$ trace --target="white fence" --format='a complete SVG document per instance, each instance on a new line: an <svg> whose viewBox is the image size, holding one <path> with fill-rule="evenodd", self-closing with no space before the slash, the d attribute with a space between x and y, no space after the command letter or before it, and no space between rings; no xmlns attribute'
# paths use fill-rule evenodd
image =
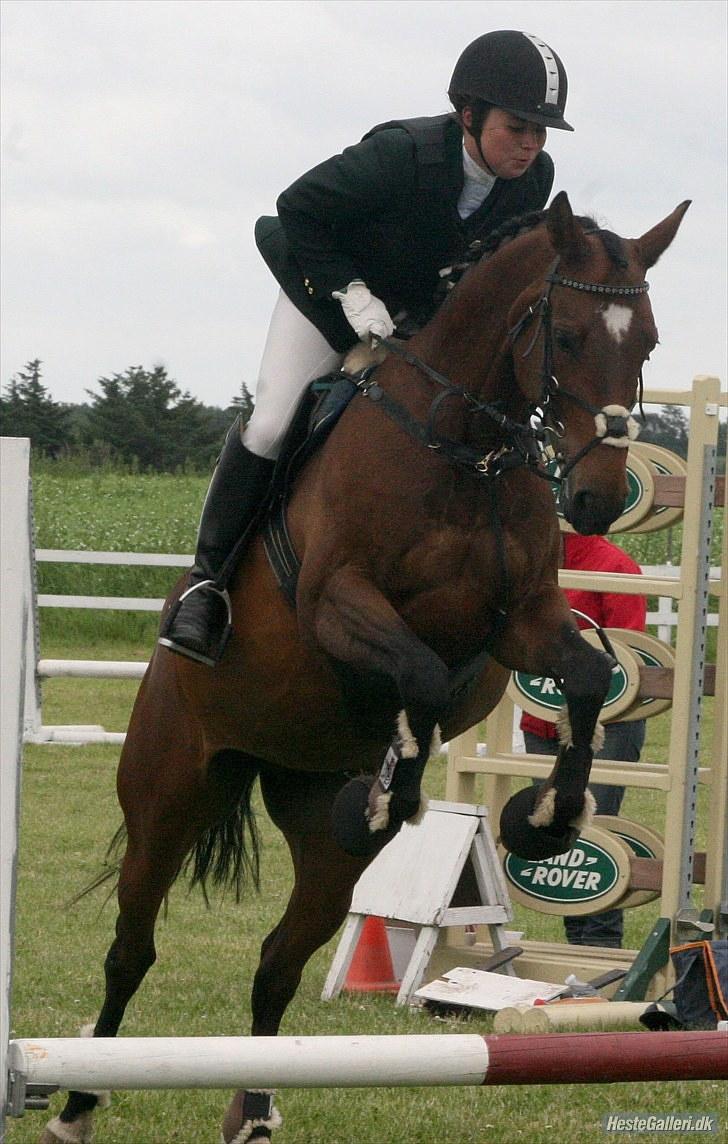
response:
<svg viewBox="0 0 728 1144"><path fill-rule="evenodd" d="M95 742L122 743L126 735L122 732L109 732L99 725L52 726L43 724L41 711L42 699L40 682L45 679L63 677L91 678L142 679L147 666L147 662L39 658L37 632L32 647L28 647L28 664L36 670L29 673L26 688L24 735L26 742L39 743L61 742L78 744ZM49 549L35 549L35 563L71 563L76 564L183 568L191 566L194 557L190 554L168 553L147 553ZM164 600L148 597L121 597L39 594L36 598L37 607L160 612ZM657 637L667 643L671 641L671 630L678 620L672 596L659 596L657 611L648 613L647 622L657 628ZM671 565L643 566L645 578L679 581L680 569ZM718 614L708 616L709 625L718 625ZM720 580L720 568L711 570L711 579Z"/></svg>
<svg viewBox="0 0 728 1144"><path fill-rule="evenodd" d="M101 565L190 567L194 561L191 554L168 554L75 550L37 549L35 555L36 563L68 563ZM165 601L148 597L108 597L102 596L41 594L36 598L39 607L150 611L159 611ZM670 629L676 622L672 597L659 597L657 611L648 613L647 624L660 626L658 637L668 643L670 636ZM680 568L669 564L642 566L643 574L649 578L658 578L679 581ZM711 579L717 581L720 577L720 568L711 568ZM712 613L708 620L709 625L717 625L717 615Z"/></svg>

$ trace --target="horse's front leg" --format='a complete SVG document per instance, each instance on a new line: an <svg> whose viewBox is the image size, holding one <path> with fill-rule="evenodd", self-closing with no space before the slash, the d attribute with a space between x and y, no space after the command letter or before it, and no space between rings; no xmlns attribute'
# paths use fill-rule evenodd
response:
<svg viewBox="0 0 728 1144"><path fill-rule="evenodd" d="M538 787L530 786L516 793L504 807L500 822L501 840L506 848L521 857L529 859L544 859L569 850L593 811L593 799L587 787L594 752L599 749L602 732L598 718L609 688L612 664L611 658L585 641L570 619L560 623L554 644L543 646L541 662L524 669L549 675L557 679L566 699L566 707L559 721L560 744L555 764L546 782Z"/></svg>
<svg viewBox="0 0 728 1144"><path fill-rule="evenodd" d="M355 856L373 855L398 831L403 821L418 816L421 803L420 787L423 771L437 741L437 719L449 702L448 668L444 662L411 631L379 589L353 568L342 568L330 577L315 604L301 609L303 624L308 626L319 646L336 660L364 674L377 673L389 677L396 686L401 705L393 738L373 785L370 778L355 778L342 790L333 810L334 833L341 848Z"/></svg>

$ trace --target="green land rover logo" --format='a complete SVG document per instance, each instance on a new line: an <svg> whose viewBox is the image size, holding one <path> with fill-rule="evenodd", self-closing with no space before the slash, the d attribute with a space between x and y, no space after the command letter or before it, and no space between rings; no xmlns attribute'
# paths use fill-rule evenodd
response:
<svg viewBox="0 0 728 1144"><path fill-rule="evenodd" d="M509 852L506 856L504 866L509 881L526 895L540 901L551 902L583 903L596 900L608 894L619 880L619 868L617 862L606 849L582 837L576 846L566 853L546 860L530 861L519 858Z"/></svg>
<svg viewBox="0 0 728 1144"><path fill-rule="evenodd" d="M630 851L632 851L636 857L656 859L656 854L647 844L622 830L612 829L612 833L624 841Z"/></svg>
<svg viewBox="0 0 728 1144"><path fill-rule="evenodd" d="M631 510L640 503L645 494L645 489L642 481L630 467L628 461L626 474L628 489L623 512L625 513Z"/></svg>
<svg viewBox="0 0 728 1144"><path fill-rule="evenodd" d="M564 696L552 678L540 675L532 675L522 672L513 672L513 679L518 692L546 711L559 712L565 702ZM612 673L609 690L603 705L603 711L606 711L624 695L628 685L628 677L621 664L617 664Z"/></svg>

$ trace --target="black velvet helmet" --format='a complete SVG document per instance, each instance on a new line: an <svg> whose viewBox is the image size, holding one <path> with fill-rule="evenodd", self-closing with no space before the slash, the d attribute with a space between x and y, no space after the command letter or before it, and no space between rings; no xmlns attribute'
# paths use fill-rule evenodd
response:
<svg viewBox="0 0 728 1144"><path fill-rule="evenodd" d="M465 101L480 100L510 112L525 120L545 126L570 131L574 129L563 119L567 95L567 76L561 60L551 48L538 37L518 31L504 30L484 34L467 46L457 62L448 90L448 95L456 107Z"/></svg>

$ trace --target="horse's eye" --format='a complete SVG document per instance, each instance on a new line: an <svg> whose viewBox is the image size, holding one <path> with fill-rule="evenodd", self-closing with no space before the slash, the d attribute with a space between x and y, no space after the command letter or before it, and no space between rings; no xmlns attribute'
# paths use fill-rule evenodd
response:
<svg viewBox="0 0 728 1144"><path fill-rule="evenodd" d="M557 348L576 357L579 348L580 340L578 335L575 331L563 328L554 327L554 341Z"/></svg>

